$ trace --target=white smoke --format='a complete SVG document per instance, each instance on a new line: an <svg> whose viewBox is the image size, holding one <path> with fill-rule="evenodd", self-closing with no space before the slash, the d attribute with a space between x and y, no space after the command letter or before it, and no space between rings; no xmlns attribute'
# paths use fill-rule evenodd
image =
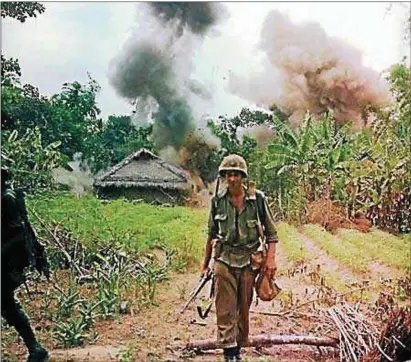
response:
<svg viewBox="0 0 411 362"><path fill-rule="evenodd" d="M81 195L92 191L93 177L87 172L82 171L78 170L70 171L60 167L52 170L52 175L55 181L60 184L67 185L71 191L77 195Z"/></svg>

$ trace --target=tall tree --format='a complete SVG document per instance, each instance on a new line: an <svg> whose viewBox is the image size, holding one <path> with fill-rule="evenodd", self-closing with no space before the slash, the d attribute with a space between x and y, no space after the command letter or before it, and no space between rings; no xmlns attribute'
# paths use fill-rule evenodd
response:
<svg viewBox="0 0 411 362"><path fill-rule="evenodd" d="M41 3L35 2L23 2L1 2L1 17L5 18L10 17L16 19L21 22L25 22L28 17L37 17L37 15L42 13L45 11L45 7Z"/></svg>

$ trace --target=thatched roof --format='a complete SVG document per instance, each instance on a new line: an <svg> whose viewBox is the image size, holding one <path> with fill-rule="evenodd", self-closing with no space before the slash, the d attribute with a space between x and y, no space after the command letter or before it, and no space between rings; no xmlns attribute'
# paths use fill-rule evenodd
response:
<svg viewBox="0 0 411 362"><path fill-rule="evenodd" d="M185 189L189 186L187 176L184 171L174 166L167 163L146 149L142 149L137 152L130 155L122 161L114 166L108 171L94 180L94 187L106 187L110 186L119 187L152 187L166 189Z"/></svg>

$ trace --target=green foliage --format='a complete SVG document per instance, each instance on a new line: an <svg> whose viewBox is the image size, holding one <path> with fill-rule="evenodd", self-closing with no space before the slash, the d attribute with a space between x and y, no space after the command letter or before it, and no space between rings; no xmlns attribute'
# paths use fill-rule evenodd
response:
<svg viewBox="0 0 411 362"><path fill-rule="evenodd" d="M101 126L86 139L87 148L84 149L82 157L84 161L91 169L93 173L103 170L119 162L133 152L137 151L141 148L145 148L151 151L154 149L154 144L149 139L153 129L152 125L145 127L136 127L132 122L130 116L109 116L107 122L101 124Z"/></svg>
<svg viewBox="0 0 411 362"><path fill-rule="evenodd" d="M99 337L97 332L93 330L95 323L95 319L99 316L94 312L101 302L96 303L82 298L77 284L71 278L67 291L63 291L56 283L54 286L59 294L53 294L51 299L55 299L55 306L53 312L47 311L54 321L53 332L53 338L56 344L65 348L83 345L86 342L93 344ZM51 307L49 302L47 309Z"/></svg>
<svg viewBox="0 0 411 362"><path fill-rule="evenodd" d="M1 2L1 18L10 17L16 19L22 23L26 21L27 17L37 17L37 15L42 13L45 11L45 7L41 3L35 2Z"/></svg>
<svg viewBox="0 0 411 362"><path fill-rule="evenodd" d="M6 83L11 84L17 82L18 82L18 80L21 75L21 69L18 60L13 58L7 59L1 53L1 85L8 84Z"/></svg>
<svg viewBox="0 0 411 362"><path fill-rule="evenodd" d="M148 295L148 299L151 304L155 304L155 296L156 288L157 284L167 279L167 272L169 267L171 263L171 259L174 253L168 253L165 264L160 265L152 260L154 259L147 259L143 261L138 261L137 265L138 271L138 275L140 279L146 287L146 294Z"/></svg>
<svg viewBox="0 0 411 362"><path fill-rule="evenodd" d="M396 111L399 115L398 122L397 122L400 126L398 131L402 131L407 132L402 136L406 136L410 137L411 115L411 70L404 62L399 64L395 64L391 69L390 76L389 74L391 85L391 91L396 99Z"/></svg>
<svg viewBox="0 0 411 362"><path fill-rule="evenodd" d="M2 73L1 90L2 94L1 101L1 124L3 130L23 132L29 128L33 128L37 126L43 129L46 125L49 114L49 106L47 98L40 95L37 88L28 84L22 86L20 83L21 70L17 58L15 61L13 58L7 59L2 55Z"/></svg>
<svg viewBox="0 0 411 362"><path fill-rule="evenodd" d="M78 152L83 153L89 149L89 140L99 128L102 121L96 118L100 112L96 105L96 96L100 88L98 84L91 78L85 86L77 82L63 84L62 92L49 97L42 96L37 88L29 84L21 85L20 81L21 71L17 60L11 59L5 59L2 55L2 61L5 65L2 69L2 96L1 100L2 136L3 144L8 141L7 137L13 133L30 135L35 134L41 144L36 146L38 150L43 149L45 153L48 148L57 148L62 156L59 161L54 167L65 164L72 159L74 154ZM21 158L19 162L19 170L32 169L31 160ZM31 136L22 137L20 144L24 147L30 149ZM27 187L32 188L36 183L28 183ZM42 183L37 187L45 187ZM49 154L41 157L49 157ZM47 173L52 169L48 168Z"/></svg>
<svg viewBox="0 0 411 362"><path fill-rule="evenodd" d="M27 203L45 220L50 223L64 223L65 227L71 231L74 239L80 240L86 245L93 245L96 240L107 245L114 238L121 241L127 248L139 253L146 253L155 247L165 246L169 249L176 251L176 263L182 256L189 264L203 253L202 243L205 239L205 231L208 209L188 209L183 207L165 208L139 203L134 203L121 199L108 202L103 202L91 195L86 195L79 198L68 193L46 193L27 200ZM32 218L33 224L40 227L37 220ZM192 254L187 256L187 249Z"/></svg>
<svg viewBox="0 0 411 362"><path fill-rule="evenodd" d="M306 250L304 248L304 242L302 237L294 227L286 223L282 223L278 225L277 232L282 244L282 248L283 248L288 261L295 262L300 262L305 260L309 257Z"/></svg>
<svg viewBox="0 0 411 362"><path fill-rule="evenodd" d="M59 288L60 293L56 301L56 319L62 319L71 317L74 311L75 306L83 302L84 301L78 298L80 293L77 289L77 285L73 283L70 283L69 290L65 292Z"/></svg>
<svg viewBox="0 0 411 362"><path fill-rule="evenodd" d="M96 105L96 97L101 87L89 75L89 81L85 86L77 82L63 84L61 93L53 95L50 100L50 123L42 130L48 139L59 139L61 142L60 150L71 159L76 152L84 153L87 148L87 138L97 130L101 123L97 118L100 111Z"/></svg>
<svg viewBox="0 0 411 362"><path fill-rule="evenodd" d="M238 136L238 131L242 128L247 128L259 125L272 126L272 116L266 113L259 111L251 111L244 107L240 112L239 115L229 119L222 116L219 117L218 124L211 121L208 122L208 126L211 130L213 134L219 138L221 142L221 155L224 156L235 153L241 155L247 160L248 160L253 150L256 149L257 144L256 140L248 136L244 136L242 142Z"/></svg>
<svg viewBox="0 0 411 362"><path fill-rule="evenodd" d="M123 349L122 349L117 357L118 358L120 362L132 362L136 360L135 351L134 352L135 347L131 344L130 344Z"/></svg>
<svg viewBox="0 0 411 362"><path fill-rule="evenodd" d="M73 318L66 322L61 320L56 322L54 329L53 337L57 344L65 348L71 347L80 346L88 339L89 335L86 331L87 326L82 317L76 317L78 318ZM95 340L99 337L94 333L90 339Z"/></svg>
<svg viewBox="0 0 411 362"><path fill-rule="evenodd" d="M9 132L6 131L2 132L2 151L13 161L9 167L13 177L13 182L15 186L30 191L34 190L38 187L51 187L53 182L50 171L61 163L61 155L58 149L60 142L58 141L50 144L44 145L42 141L42 135L38 128L28 129L20 136L17 131Z"/></svg>

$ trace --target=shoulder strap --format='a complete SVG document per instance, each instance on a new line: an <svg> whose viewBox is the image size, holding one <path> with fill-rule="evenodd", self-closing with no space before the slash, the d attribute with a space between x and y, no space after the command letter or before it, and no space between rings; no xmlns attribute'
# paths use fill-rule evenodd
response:
<svg viewBox="0 0 411 362"><path fill-rule="evenodd" d="M264 247L265 245L265 238L262 226L261 221L260 215L263 215L263 209L262 205L263 199L261 194L257 192L256 194L255 203L256 201L257 221L257 226L260 237L261 246Z"/></svg>

